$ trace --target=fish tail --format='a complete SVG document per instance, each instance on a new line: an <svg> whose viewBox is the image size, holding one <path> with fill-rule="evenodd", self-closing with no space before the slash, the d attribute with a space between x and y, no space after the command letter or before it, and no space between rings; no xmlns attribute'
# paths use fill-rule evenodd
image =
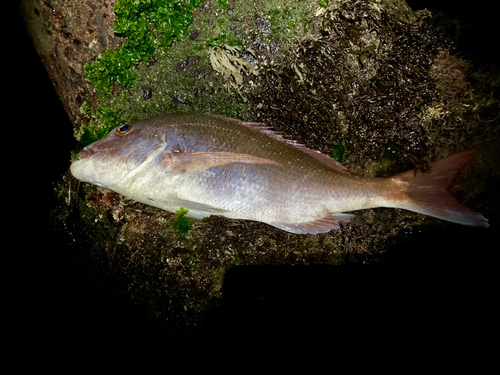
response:
<svg viewBox="0 0 500 375"><path fill-rule="evenodd" d="M444 220L465 225L480 227L489 227L488 220L481 215L469 209L456 200L448 191L448 189L462 168L472 159L474 151L464 151L430 164L430 172L410 171L394 176L391 178L399 187L403 186L405 191L405 198L397 203L395 207L401 208L435 217Z"/></svg>

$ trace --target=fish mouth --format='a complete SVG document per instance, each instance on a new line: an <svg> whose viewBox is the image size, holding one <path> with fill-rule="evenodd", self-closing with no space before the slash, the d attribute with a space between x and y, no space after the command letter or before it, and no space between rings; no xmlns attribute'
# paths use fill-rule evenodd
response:
<svg viewBox="0 0 500 375"><path fill-rule="evenodd" d="M72 162L70 166L70 170L73 176L78 179L86 182L95 183L89 177L93 175L92 170L92 165L93 163L89 161L97 152L91 149L84 148L84 149L80 151L77 155L78 159Z"/></svg>
<svg viewBox="0 0 500 375"><path fill-rule="evenodd" d="M74 161L70 166L70 171L73 176L74 177L79 180L99 186L106 187L105 185L96 180L96 177L92 170L92 166L88 163L90 156L87 157L87 158Z"/></svg>
<svg viewBox="0 0 500 375"><path fill-rule="evenodd" d="M73 176L78 179L82 180L83 179L83 175L81 173L81 164L84 163L85 160L84 159L80 159L75 161L70 165L70 170Z"/></svg>
<svg viewBox="0 0 500 375"><path fill-rule="evenodd" d="M77 156L78 159L72 162L70 166L70 170L72 175L76 178L83 181L88 182L86 178L86 170L88 166L87 162L89 161L91 157L96 153L92 150L86 150L84 149L78 153Z"/></svg>

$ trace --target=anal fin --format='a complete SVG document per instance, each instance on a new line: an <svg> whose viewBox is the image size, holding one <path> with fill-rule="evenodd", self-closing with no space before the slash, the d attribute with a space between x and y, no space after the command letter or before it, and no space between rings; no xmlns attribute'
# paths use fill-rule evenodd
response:
<svg viewBox="0 0 500 375"><path fill-rule="evenodd" d="M314 234L327 232L331 230L340 228L340 222L348 222L352 220L355 215L351 214L338 213L325 217L308 222L296 223L292 224L288 223L272 222L267 222L268 224L279 228L286 231L298 234Z"/></svg>

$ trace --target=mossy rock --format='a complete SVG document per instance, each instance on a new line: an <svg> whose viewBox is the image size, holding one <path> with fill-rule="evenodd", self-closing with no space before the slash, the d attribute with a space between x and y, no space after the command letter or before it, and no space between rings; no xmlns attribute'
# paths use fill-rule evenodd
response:
<svg viewBox="0 0 500 375"><path fill-rule="evenodd" d="M111 78L105 90L96 91L82 106L83 120L76 124L75 133L81 147L102 136L115 125L168 112L211 112L247 120L264 122L296 141L341 159L355 173L384 177L414 168L425 168L431 161L471 147L480 150L474 171L467 169L455 188L458 199L492 219L498 215L490 203L492 197L482 176L488 175L497 182L500 169L493 155L498 139L498 117L484 123L478 114L494 114L487 98L498 86L467 76L469 64L450 52L446 38L431 25L429 11L412 12L403 1L285 1L281 0L237 2L219 0L196 3L189 11L192 19L183 36L147 49L148 56L127 68L134 73L134 80ZM68 174L57 185L59 204L52 217L62 236L71 238L82 261L104 280L112 280L112 290L129 298L156 324L179 330L200 320L204 313L221 302L224 277L227 271L237 266L264 265L300 265L383 264L387 262L388 249L403 243L427 226L449 228L451 224L402 210L380 209L359 212L355 220L330 233L314 235L295 235L261 223L212 217L188 222L191 229L178 231L173 225L180 216L128 200L109 190L77 182ZM231 65L215 71L214 58Z"/></svg>

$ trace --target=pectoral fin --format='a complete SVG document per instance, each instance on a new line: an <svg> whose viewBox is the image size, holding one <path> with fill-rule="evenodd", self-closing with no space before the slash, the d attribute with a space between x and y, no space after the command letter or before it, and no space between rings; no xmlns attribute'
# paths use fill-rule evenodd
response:
<svg viewBox="0 0 500 375"><path fill-rule="evenodd" d="M161 162L166 169L165 172L183 173L204 170L214 167L234 163L259 164L270 164L282 166L282 164L272 160L258 157L253 155L228 152L204 152L184 153L173 153L165 154L162 159Z"/></svg>

